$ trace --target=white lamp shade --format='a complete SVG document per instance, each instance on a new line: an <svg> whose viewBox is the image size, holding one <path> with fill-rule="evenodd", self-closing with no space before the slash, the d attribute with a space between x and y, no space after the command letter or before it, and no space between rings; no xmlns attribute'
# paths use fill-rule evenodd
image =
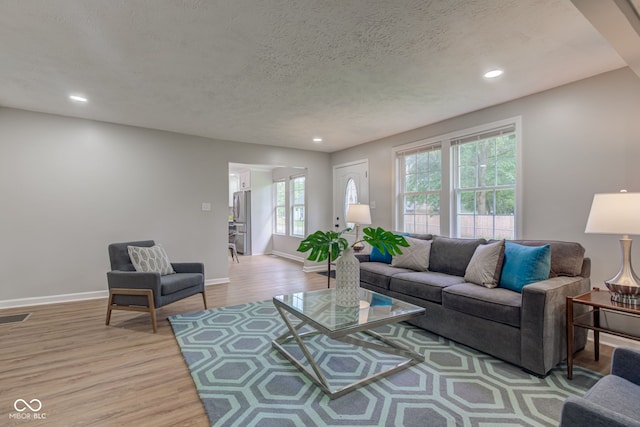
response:
<svg viewBox="0 0 640 427"><path fill-rule="evenodd" d="M370 209L368 204L350 204L348 207L346 217L346 222L351 223L362 225L367 225L371 224L371 218Z"/></svg>
<svg viewBox="0 0 640 427"><path fill-rule="evenodd" d="M585 233L614 234L627 235L631 234L636 235L640 234L640 193L633 193L622 192L618 193L611 193L595 194L593 200L592 205L586 226Z"/></svg>

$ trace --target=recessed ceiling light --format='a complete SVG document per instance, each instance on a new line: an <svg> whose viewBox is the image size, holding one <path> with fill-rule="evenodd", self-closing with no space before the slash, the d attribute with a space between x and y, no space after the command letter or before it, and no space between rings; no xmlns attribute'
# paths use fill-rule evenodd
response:
<svg viewBox="0 0 640 427"><path fill-rule="evenodd" d="M313 139L313 143L314 142L318 143L323 141L323 139L319 137L314 137Z"/></svg>
<svg viewBox="0 0 640 427"><path fill-rule="evenodd" d="M79 95L70 95L69 98L70 99L73 101L77 102L84 103L88 102L88 99L86 97Z"/></svg>
<svg viewBox="0 0 640 427"><path fill-rule="evenodd" d="M484 74L484 77L490 79L495 78L503 74L503 70L498 69L494 69L494 70L489 71Z"/></svg>

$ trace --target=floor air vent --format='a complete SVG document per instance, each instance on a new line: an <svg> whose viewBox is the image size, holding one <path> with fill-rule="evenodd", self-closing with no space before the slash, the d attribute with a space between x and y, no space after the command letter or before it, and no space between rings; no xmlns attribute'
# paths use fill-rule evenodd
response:
<svg viewBox="0 0 640 427"><path fill-rule="evenodd" d="M25 314L10 315L4 316L0 316L0 324L17 323L24 321L31 315L31 313L27 313Z"/></svg>

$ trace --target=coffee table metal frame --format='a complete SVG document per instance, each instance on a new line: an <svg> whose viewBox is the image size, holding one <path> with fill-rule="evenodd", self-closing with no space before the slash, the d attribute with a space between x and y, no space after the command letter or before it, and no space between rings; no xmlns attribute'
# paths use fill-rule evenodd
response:
<svg viewBox="0 0 640 427"><path fill-rule="evenodd" d="M357 323L345 328L337 329L330 329L317 322L314 317L304 314L275 297L273 301L275 307L286 324L288 331L278 337L272 342L272 346L276 349L301 371L303 372L327 394L334 399L381 378L424 361L425 359L423 355L400 343L395 342L372 331L371 329L387 324L401 322L424 314L424 308L414 306L416 311L399 314L395 314L369 322ZM382 371L373 374L347 385L337 388L331 388L329 382L304 342L303 338L312 336L322 334L334 340L406 358L407 360ZM286 349L282 345L295 340L311 368L304 365ZM379 343L365 340L352 336L361 332L376 339ZM320 314L329 307L329 302L316 310L315 314ZM298 331L306 325L314 329L300 334ZM287 312L301 321L294 325ZM322 293L336 292L334 288L315 292ZM375 294L374 292L362 289L366 293ZM408 303L402 302L406 306Z"/></svg>

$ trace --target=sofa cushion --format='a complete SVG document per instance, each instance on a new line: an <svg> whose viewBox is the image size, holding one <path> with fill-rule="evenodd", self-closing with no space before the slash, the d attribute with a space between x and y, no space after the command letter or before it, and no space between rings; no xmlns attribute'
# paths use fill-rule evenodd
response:
<svg viewBox="0 0 640 427"><path fill-rule="evenodd" d="M442 294L442 304L445 308L515 327L520 329L521 294L504 288L487 288L470 283L463 283L444 288Z"/></svg>
<svg viewBox="0 0 640 427"><path fill-rule="evenodd" d="M415 239L410 237L405 237L409 246L401 248L403 254L393 256L391 265L395 267L411 269L417 271L425 271L428 269L429 263L430 252L432 241L430 240Z"/></svg>
<svg viewBox="0 0 640 427"><path fill-rule="evenodd" d="M486 239L463 239L434 236L431 251L428 270L462 277L465 275L466 269L477 247L482 243L486 243Z"/></svg>
<svg viewBox="0 0 640 427"><path fill-rule="evenodd" d="M540 281L545 280L549 277L550 268L551 250L550 245L539 246L535 247L527 246L522 245L508 241L505 246L504 260L502 272L500 279L499 286L508 289L521 293L523 287L529 284Z"/></svg>
<svg viewBox="0 0 640 427"><path fill-rule="evenodd" d="M448 286L465 282L462 277L449 275L435 272L406 272L396 274L391 278L389 288L390 290L422 299L438 303L442 303L442 290Z"/></svg>
<svg viewBox="0 0 640 427"><path fill-rule="evenodd" d="M135 270L139 272L156 272L162 275L175 274L168 257L162 246L156 245L151 247L127 246L128 253Z"/></svg>
<svg viewBox="0 0 640 427"><path fill-rule="evenodd" d="M413 270L394 267L388 264L375 262L366 262L360 264L360 281L388 290L391 277L399 273L410 272Z"/></svg>
<svg viewBox="0 0 640 427"><path fill-rule="evenodd" d="M488 288L493 288L497 287L501 273L504 255L505 241L501 240L496 242L479 245L476 249L467 267L464 278L468 282L484 286Z"/></svg>
<svg viewBox="0 0 640 427"><path fill-rule="evenodd" d="M176 273L176 274L161 276L161 295L169 295L187 288L200 285L203 281L203 275L199 273Z"/></svg>
<svg viewBox="0 0 640 427"><path fill-rule="evenodd" d="M513 240L512 242L527 246L542 246L548 243L551 247L551 264L549 277L564 276L577 276L581 274L584 259L585 249L583 246L575 242L553 241L523 240Z"/></svg>

